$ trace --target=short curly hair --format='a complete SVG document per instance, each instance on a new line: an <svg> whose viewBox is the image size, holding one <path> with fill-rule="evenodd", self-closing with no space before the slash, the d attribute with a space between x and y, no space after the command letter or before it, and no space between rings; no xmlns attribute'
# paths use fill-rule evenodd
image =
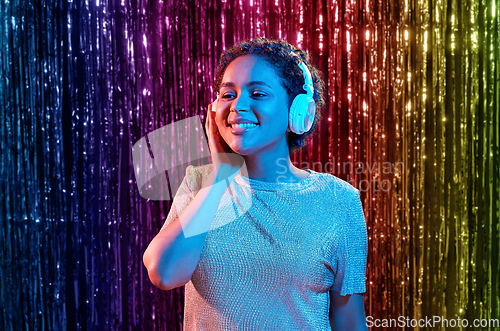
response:
<svg viewBox="0 0 500 331"><path fill-rule="evenodd" d="M258 55L273 67L282 85L286 90L288 97L288 110L297 94L307 94L303 87L305 81L303 73L299 66L299 57L309 70L312 78L314 89L313 98L316 104L316 113L311 129L300 136L290 131L288 142L289 152L292 153L297 151L304 146L306 140L315 130L322 117L321 111L325 103L324 94L324 83L321 72L309 62L309 54L301 50L285 41L261 37L257 37L253 39L248 39L233 46L220 56L217 66L213 87L217 94L220 90L220 87L224 73L231 62L237 58L244 55ZM297 56L292 55L291 52L295 53Z"/></svg>

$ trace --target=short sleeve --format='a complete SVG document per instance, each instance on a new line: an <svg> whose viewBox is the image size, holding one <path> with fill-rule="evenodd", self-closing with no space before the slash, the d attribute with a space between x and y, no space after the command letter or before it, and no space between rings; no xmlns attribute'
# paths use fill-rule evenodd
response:
<svg viewBox="0 0 500 331"><path fill-rule="evenodd" d="M191 164L186 169L186 174L181 183L176 193L169 212L165 221L160 231L164 229L168 225L174 221L185 209L194 198L196 194L199 189L198 185L200 178L199 174Z"/></svg>
<svg viewBox="0 0 500 331"><path fill-rule="evenodd" d="M334 282L331 289L337 291L343 296L355 293L365 293L367 250L367 231L363 208L360 198L360 191L355 188L348 190L346 198L345 205L347 209L345 213L345 219L341 226L336 228L340 233L330 236L331 240L327 240L326 250L326 254L331 260L331 264L334 275Z"/></svg>

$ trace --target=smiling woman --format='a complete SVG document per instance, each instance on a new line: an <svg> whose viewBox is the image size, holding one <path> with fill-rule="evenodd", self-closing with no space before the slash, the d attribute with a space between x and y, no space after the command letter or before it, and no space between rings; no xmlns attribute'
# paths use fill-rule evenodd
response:
<svg viewBox="0 0 500 331"><path fill-rule="evenodd" d="M285 88L280 84L279 79L274 73L274 69L257 55L244 55L235 59L227 68L224 75L224 81L221 86L216 112L216 122L219 132L229 147L238 154L250 158L254 156L263 156L271 152L279 152L283 155L289 155L286 131L288 126L288 107L286 103L287 96ZM260 172L251 177L258 178L272 174L264 169L254 169Z"/></svg>
<svg viewBox="0 0 500 331"><path fill-rule="evenodd" d="M323 82L317 70L309 63L307 54L284 41L256 38L234 46L220 58L215 83L218 99L209 106L206 128L213 163L197 167L189 166L161 231L152 241L143 256L152 283L165 290L186 285L184 330L331 330L366 330L364 304L367 235L364 215L358 190L346 182L332 175L295 167L290 160L290 153L304 145L304 137L311 134L321 117L320 111L323 104Z"/></svg>
<svg viewBox="0 0 500 331"><path fill-rule="evenodd" d="M257 37L255 39L244 41L234 46L224 53L220 57L213 86L215 91L222 91L222 87L235 87L230 85L233 81L223 81L223 78L228 70L232 62L245 55L256 55L265 62L265 71L262 71L264 78L272 72L275 84L277 82L286 91L285 102L288 110L291 106L293 101L296 96L305 92L303 88L305 82L304 78L304 74L299 65L301 61L305 63L310 74L313 85L313 97L317 110L321 109L325 104L323 93L324 87L324 82L319 71L309 62L309 55L285 41L268 39L268 38ZM321 119L321 112L317 111L314 117L312 127L306 132L302 134L298 134L293 132L289 133L289 145L291 153L298 151L301 147L305 146L305 142L308 137L313 134L317 125ZM270 88L267 80L259 80L255 85ZM269 72L269 68L274 69Z"/></svg>

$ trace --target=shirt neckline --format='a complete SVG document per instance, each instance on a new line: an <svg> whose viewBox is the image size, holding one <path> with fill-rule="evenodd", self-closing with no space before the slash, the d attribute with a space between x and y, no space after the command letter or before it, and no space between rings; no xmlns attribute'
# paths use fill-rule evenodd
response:
<svg viewBox="0 0 500 331"><path fill-rule="evenodd" d="M319 173L316 172L310 169L305 168L304 170L309 172L309 176L302 180L298 182L294 183L288 183L270 182L253 179L243 176L239 173L234 177L234 181L238 184L242 186L257 190L274 191L280 191L284 190L291 191L299 191L304 189L308 187L318 179Z"/></svg>

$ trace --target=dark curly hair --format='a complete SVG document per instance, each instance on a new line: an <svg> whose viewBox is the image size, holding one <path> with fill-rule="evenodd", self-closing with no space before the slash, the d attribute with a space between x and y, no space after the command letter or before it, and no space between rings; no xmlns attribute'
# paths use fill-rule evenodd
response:
<svg viewBox="0 0 500 331"><path fill-rule="evenodd" d="M233 46L220 56L217 67L215 80L213 86L217 94L220 90L220 86L226 69L232 61L241 56L254 54L259 56L273 67L283 87L286 89L288 97L288 110L297 94L307 94L303 87L305 81L303 73L299 66L299 56L311 73L314 89L313 97L316 104L316 114L311 129L300 136L290 131L288 138L288 145L290 153L296 152L305 145L305 141L315 130L319 122L322 117L321 110L325 103L324 94L324 82L320 71L309 62L309 54L301 50L285 41L261 37L257 37L243 41ZM293 51L297 56L291 55Z"/></svg>

